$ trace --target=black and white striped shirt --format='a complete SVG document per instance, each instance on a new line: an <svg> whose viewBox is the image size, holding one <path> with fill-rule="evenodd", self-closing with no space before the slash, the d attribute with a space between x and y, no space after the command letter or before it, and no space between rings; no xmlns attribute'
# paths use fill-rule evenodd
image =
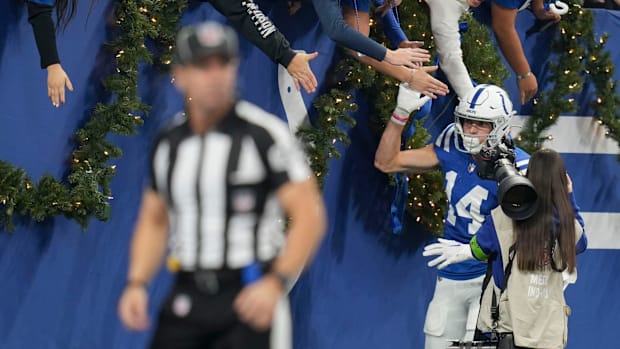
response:
<svg viewBox="0 0 620 349"><path fill-rule="evenodd" d="M171 223L171 233L170 246L172 255L180 260L181 270L241 268L255 261L268 261L274 258L284 242L284 215L276 196L277 189L286 182L307 180L311 173L297 140L292 136L286 124L278 118L247 102L239 101L224 119L202 136L192 132L187 121L183 118L162 134L153 148L151 181L152 187L166 199Z"/></svg>

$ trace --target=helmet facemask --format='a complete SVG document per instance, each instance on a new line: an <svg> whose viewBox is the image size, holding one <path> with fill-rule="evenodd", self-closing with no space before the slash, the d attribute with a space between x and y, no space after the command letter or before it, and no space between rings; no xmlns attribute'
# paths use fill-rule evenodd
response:
<svg viewBox="0 0 620 349"><path fill-rule="evenodd" d="M472 154L479 153L483 145L492 148L498 146L509 132L510 128L510 119L515 113L512 108L512 104L506 92L494 85L478 85L467 94L459 103L454 112L455 118L455 129L457 134L462 139L457 144L457 150ZM464 119L488 123L492 125L491 131L487 134L466 134L463 125ZM486 136L484 144L479 141L480 138Z"/></svg>

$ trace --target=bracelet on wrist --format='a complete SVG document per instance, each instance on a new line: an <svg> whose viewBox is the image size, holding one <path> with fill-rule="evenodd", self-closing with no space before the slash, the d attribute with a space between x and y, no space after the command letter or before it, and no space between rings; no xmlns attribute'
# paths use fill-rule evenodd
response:
<svg viewBox="0 0 620 349"><path fill-rule="evenodd" d="M517 75L517 80L522 80L529 77L533 75L531 71L528 72L522 75Z"/></svg>
<svg viewBox="0 0 620 349"><path fill-rule="evenodd" d="M410 86L412 86L414 79L414 77L415 69L411 69L411 73L409 81L406 83Z"/></svg>

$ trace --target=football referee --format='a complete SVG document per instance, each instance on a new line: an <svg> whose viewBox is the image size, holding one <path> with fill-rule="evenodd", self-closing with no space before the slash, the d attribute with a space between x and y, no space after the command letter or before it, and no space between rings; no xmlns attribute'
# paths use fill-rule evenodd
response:
<svg viewBox="0 0 620 349"><path fill-rule="evenodd" d="M178 34L173 69L176 87L186 96L186 109L154 144L151 163L151 186L145 189L131 247L127 283L119 302L118 310L121 321L129 330L144 330L149 326L147 285L160 266L169 246L168 268L177 272L175 283L161 310L151 348L197 348L260 349L269 347L270 328L275 306L290 285L290 279L298 274L313 254L323 235L325 227L324 206L315 179L305 161L305 155L283 121L253 105L235 98L235 84L239 60L237 38L233 30L212 21L184 28ZM286 215L291 219L286 226Z"/></svg>

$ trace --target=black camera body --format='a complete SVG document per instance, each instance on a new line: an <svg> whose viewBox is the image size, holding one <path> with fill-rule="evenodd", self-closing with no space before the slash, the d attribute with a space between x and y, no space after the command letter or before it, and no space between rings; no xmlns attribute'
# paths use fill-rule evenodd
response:
<svg viewBox="0 0 620 349"><path fill-rule="evenodd" d="M538 198L535 188L530 181L519 173L514 164L516 158L514 148L514 144L511 139L504 137L499 145L494 147L490 147L484 144L479 154L475 157L477 164L477 173L480 178L491 180L495 180L498 184L498 200L505 214L511 218L517 220L523 220L532 216L535 212L537 208Z"/></svg>
<svg viewBox="0 0 620 349"><path fill-rule="evenodd" d="M489 147L485 143L476 158L477 162L477 173L480 178L491 180L497 180L497 171L504 167L511 168L515 172L511 174L518 174L518 172L514 166L516 156L514 151L514 147L511 141L508 142L504 141L495 147ZM506 169L503 171L511 171L510 169Z"/></svg>

